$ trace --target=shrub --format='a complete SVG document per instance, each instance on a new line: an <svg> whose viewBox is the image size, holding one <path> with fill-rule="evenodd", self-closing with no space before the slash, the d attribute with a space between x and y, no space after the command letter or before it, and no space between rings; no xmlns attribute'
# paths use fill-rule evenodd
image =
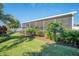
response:
<svg viewBox="0 0 79 59"><path fill-rule="evenodd" d="M34 31L36 36L44 36L43 33L39 28L40 27L34 27Z"/></svg>
<svg viewBox="0 0 79 59"><path fill-rule="evenodd" d="M51 40L53 39L53 33L49 30L45 30L45 37Z"/></svg>
<svg viewBox="0 0 79 59"><path fill-rule="evenodd" d="M79 31L73 30L66 30L58 36L57 37L58 40L56 41L61 41L65 43L66 44L79 45L78 42L79 44Z"/></svg>
<svg viewBox="0 0 79 59"><path fill-rule="evenodd" d="M8 30L7 31L8 36L9 35L13 33L14 32L10 29Z"/></svg>
<svg viewBox="0 0 79 59"><path fill-rule="evenodd" d="M25 31L25 35L28 36L33 36L35 32L33 28L27 28L23 31Z"/></svg>
<svg viewBox="0 0 79 59"><path fill-rule="evenodd" d="M37 27L33 27L35 28L27 28L24 30L27 37L28 36L43 36L43 32Z"/></svg>
<svg viewBox="0 0 79 59"><path fill-rule="evenodd" d="M6 26L0 26L0 34L6 34L7 30Z"/></svg>

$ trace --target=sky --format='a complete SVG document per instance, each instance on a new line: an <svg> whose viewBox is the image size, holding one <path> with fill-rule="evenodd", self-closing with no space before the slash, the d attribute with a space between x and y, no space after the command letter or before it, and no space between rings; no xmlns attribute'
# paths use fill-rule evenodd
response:
<svg viewBox="0 0 79 59"><path fill-rule="evenodd" d="M4 4L4 9L3 10L5 14L10 14L14 16L22 23L29 21L30 21L41 18L52 16L56 15L70 12L75 11L77 11L77 14L75 16L75 22L76 24L79 23L79 16L78 18L79 14L79 4L77 3L38 3L40 4L36 3L38 4L34 3L4 3L3 6ZM1 22L0 21L0 23L1 23Z"/></svg>

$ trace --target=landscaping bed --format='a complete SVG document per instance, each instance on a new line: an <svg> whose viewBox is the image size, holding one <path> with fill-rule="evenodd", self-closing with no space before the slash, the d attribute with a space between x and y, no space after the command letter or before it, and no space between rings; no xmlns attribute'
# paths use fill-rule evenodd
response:
<svg viewBox="0 0 79 59"><path fill-rule="evenodd" d="M46 43L46 42L36 38L33 38L21 37L21 34L17 33L13 34L10 36L15 37L11 39L2 43L0 43L0 55L3 56L79 56L79 49L71 47L61 45L57 44L50 44L50 45ZM21 39L25 40L19 43L15 44L13 43L17 42L17 40L23 40Z"/></svg>

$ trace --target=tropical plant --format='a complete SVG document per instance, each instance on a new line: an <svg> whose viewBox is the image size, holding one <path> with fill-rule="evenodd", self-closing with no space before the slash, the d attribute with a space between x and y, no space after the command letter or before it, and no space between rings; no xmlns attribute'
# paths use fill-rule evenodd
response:
<svg viewBox="0 0 79 59"><path fill-rule="evenodd" d="M51 32L52 33L53 33L54 40L56 41L56 36L58 32L62 32L60 31L64 28L62 28L62 24L59 22L52 22L48 24L46 28L47 28L47 30Z"/></svg>

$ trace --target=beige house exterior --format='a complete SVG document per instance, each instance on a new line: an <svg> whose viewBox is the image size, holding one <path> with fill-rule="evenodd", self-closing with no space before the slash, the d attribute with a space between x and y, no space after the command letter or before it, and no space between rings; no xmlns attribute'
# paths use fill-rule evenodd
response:
<svg viewBox="0 0 79 59"><path fill-rule="evenodd" d="M38 27L42 30L45 30L46 25L51 22L61 22L63 25L62 26L67 29L72 29L74 26L74 16L76 12L69 12L71 13L67 13L53 16L43 18L39 19L35 20L37 21L32 21L24 23L22 25L23 28L34 27Z"/></svg>

